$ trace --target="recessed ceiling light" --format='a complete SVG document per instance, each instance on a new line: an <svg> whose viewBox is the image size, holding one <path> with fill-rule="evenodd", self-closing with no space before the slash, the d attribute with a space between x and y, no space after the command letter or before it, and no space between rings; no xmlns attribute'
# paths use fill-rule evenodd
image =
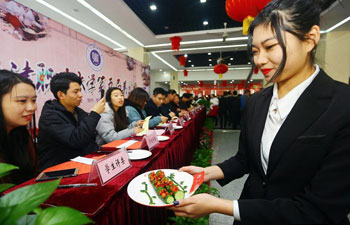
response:
<svg viewBox="0 0 350 225"><path fill-rule="evenodd" d="M188 57L187 53L186 55L185 53L184 57Z"/></svg>
<svg viewBox="0 0 350 225"><path fill-rule="evenodd" d="M248 62L248 64L251 64L251 62Z"/></svg>
<svg viewBox="0 0 350 225"><path fill-rule="evenodd" d="M209 64L209 66L212 66L212 64Z"/></svg>
<svg viewBox="0 0 350 225"><path fill-rule="evenodd" d="M156 4L155 6L154 4L150 6L150 8L153 12L154 11L157 9Z"/></svg>
<svg viewBox="0 0 350 225"><path fill-rule="evenodd" d="M212 61L212 59L209 59L209 61Z"/></svg>
<svg viewBox="0 0 350 225"><path fill-rule="evenodd" d="M233 60L233 58L230 58L230 60Z"/></svg>
<svg viewBox="0 0 350 225"><path fill-rule="evenodd" d="M228 63L228 65L231 65L231 63Z"/></svg>
<svg viewBox="0 0 350 225"><path fill-rule="evenodd" d="M203 21L203 25L208 25L208 21Z"/></svg>
<svg viewBox="0 0 350 225"><path fill-rule="evenodd" d="M208 53L208 55L211 55L211 53Z"/></svg>
<svg viewBox="0 0 350 225"><path fill-rule="evenodd" d="M191 60L188 60L188 62L191 62Z"/></svg>
<svg viewBox="0 0 350 225"><path fill-rule="evenodd" d="M194 67L193 63L191 66L192 67Z"/></svg>
<svg viewBox="0 0 350 225"><path fill-rule="evenodd" d="M168 29L169 27L168 26L164 26L164 29Z"/></svg>
<svg viewBox="0 0 350 225"><path fill-rule="evenodd" d="M205 0L200 0L201 3L205 3L207 1Z"/></svg>

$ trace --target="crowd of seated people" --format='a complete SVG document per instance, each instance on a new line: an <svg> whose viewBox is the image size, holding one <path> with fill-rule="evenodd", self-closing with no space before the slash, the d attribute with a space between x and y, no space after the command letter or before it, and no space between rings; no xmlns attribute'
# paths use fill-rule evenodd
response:
<svg viewBox="0 0 350 225"><path fill-rule="evenodd" d="M83 156L97 151L101 145L117 140L124 139L143 131L142 126L146 118L150 115L149 128L155 127L160 123L165 123L173 118L185 115L192 104L190 94L184 94L181 100L175 90L166 91L161 88L155 88L151 97L143 88L135 88L125 100L123 91L115 86L107 89L106 96L99 101L87 112L79 107L83 98L81 87L82 79L74 73L66 72L55 74L51 80L49 87L55 99L45 102L39 120L37 143L33 141L35 137L29 132L36 129L32 119L37 108L35 88L31 80L11 71L0 70L0 101L1 105L0 118L1 139L0 146L0 161L18 166L19 170L12 172L0 181L0 183L7 182L18 184L35 177L40 171L67 161L78 156Z"/></svg>

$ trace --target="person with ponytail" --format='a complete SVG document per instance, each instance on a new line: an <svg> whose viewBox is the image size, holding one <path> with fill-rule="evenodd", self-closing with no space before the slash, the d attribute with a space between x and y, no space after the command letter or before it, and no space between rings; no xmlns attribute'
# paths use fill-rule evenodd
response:
<svg viewBox="0 0 350 225"><path fill-rule="evenodd" d="M33 141L35 135L31 135L32 131L35 132L35 123L31 123L37 106L36 103L36 95L34 86L31 80L27 79L16 73L5 70L0 70L0 103L1 107L0 114L0 162L14 165L19 167L19 170L14 170L8 175L0 180L0 184L4 182L9 183L19 184L34 177L36 175L37 159L35 152L35 145Z"/></svg>
<svg viewBox="0 0 350 225"><path fill-rule="evenodd" d="M105 111L101 114L101 118L96 128L98 134L96 138L96 144L101 145L111 142L111 141L124 139L143 131L141 127L143 123L143 120L135 121L129 124L124 104L124 97L123 93L121 89L116 87L112 87L107 90L106 96L106 100Z"/></svg>
<svg viewBox="0 0 350 225"><path fill-rule="evenodd" d="M320 7L314 0L273 0L260 13L251 24L249 31L248 50L253 66L260 69L268 82L274 84L250 97L247 104L242 129L240 134L238 154L219 164L204 168L192 166L183 167L179 170L194 174L204 171L204 181L217 180L219 184L224 185L247 174L248 176L239 199L233 201L219 198L206 194L198 194L186 199L175 201L172 208L177 216L197 218L212 213L220 213L233 216L235 224L349 224L347 216L350 211L350 103L350 87L346 84L335 81L314 63L316 48L320 38Z"/></svg>

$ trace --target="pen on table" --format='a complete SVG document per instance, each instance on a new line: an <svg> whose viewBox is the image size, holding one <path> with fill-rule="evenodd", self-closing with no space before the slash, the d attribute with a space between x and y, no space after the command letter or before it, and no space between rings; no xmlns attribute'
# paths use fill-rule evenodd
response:
<svg viewBox="0 0 350 225"><path fill-rule="evenodd" d="M72 184L60 185L59 184L57 188L59 189L68 188L84 187L97 186L97 183L80 183L76 184Z"/></svg>

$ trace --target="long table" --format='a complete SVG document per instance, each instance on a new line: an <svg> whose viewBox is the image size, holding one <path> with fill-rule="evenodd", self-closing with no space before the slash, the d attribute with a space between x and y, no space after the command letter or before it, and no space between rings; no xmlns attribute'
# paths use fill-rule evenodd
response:
<svg viewBox="0 0 350 225"><path fill-rule="evenodd" d="M189 121L185 124L183 129L175 131L168 141L162 142L152 151L152 156L146 160L131 161L131 167L115 178L104 186L63 189L57 189L45 203L46 205L59 206L68 206L83 212L98 224L109 225L135 225L150 224L159 225L166 224L168 213L167 208L160 208L143 206L130 199L127 193L127 185L136 176L150 170L170 168L171 169L177 169L184 165L188 165L192 160L193 154L199 143L199 137L205 118L205 110L202 110ZM86 183L88 179L89 174L82 174L76 177L64 178L60 184L82 183ZM15 187L16 188L30 184L35 183L34 179ZM97 156L97 154L91 154L86 157Z"/></svg>

